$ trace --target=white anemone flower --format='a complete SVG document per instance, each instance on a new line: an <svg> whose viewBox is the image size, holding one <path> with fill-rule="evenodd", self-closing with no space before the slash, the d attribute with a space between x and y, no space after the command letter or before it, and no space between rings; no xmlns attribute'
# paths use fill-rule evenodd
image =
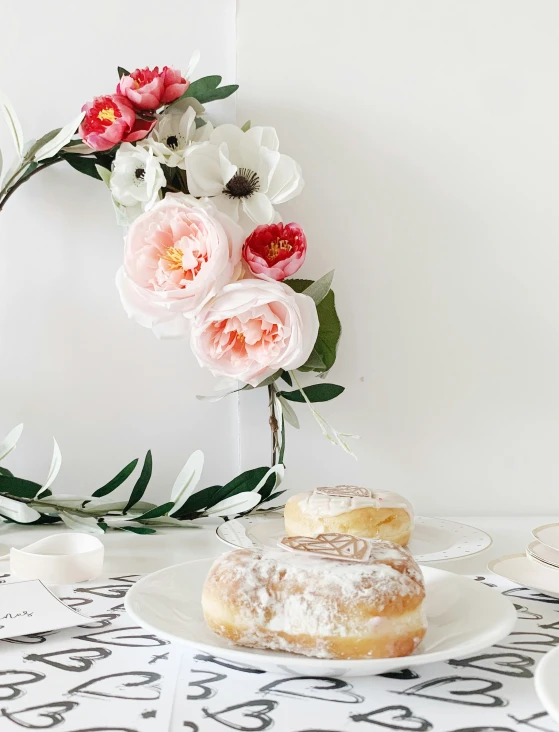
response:
<svg viewBox="0 0 559 732"><path fill-rule="evenodd" d="M186 151L185 160L189 192L196 197L210 196L217 207L241 225L247 234L257 226L281 220L273 205L284 203L299 194L304 184L300 167L292 158L278 152L279 142L275 129L270 127L253 127L245 132L233 124L224 124L213 129L208 141L190 146Z"/></svg>
<svg viewBox="0 0 559 732"><path fill-rule="evenodd" d="M173 107L161 115L154 129L148 139L148 143L159 162L170 167L184 168L184 158L187 147L193 143L205 141L210 137L213 127L209 121L197 128L196 121L197 116L203 109L195 99L191 100L184 100L188 104Z"/></svg>
<svg viewBox="0 0 559 732"><path fill-rule="evenodd" d="M144 211L150 209L159 199L159 193L166 181L163 171L152 150L146 147L129 143L122 143L116 154L109 183L109 187L115 202L125 209L129 222Z"/></svg>

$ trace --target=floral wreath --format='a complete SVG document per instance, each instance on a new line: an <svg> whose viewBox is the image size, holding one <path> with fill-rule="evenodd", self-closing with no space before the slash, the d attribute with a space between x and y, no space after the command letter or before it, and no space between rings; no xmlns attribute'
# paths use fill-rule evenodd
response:
<svg viewBox="0 0 559 732"><path fill-rule="evenodd" d="M220 75L189 81L198 59L197 53L184 74L172 67L137 69L131 73L120 67L116 93L94 98L71 123L26 144L13 105L3 96L0 101L16 147L16 160L0 181L0 210L22 184L47 167L65 161L78 171L105 182L110 192L118 223L126 227L123 264L115 279L126 315L161 338L187 337L200 365L222 379L214 395L200 398L214 401L236 391L266 387L269 394L272 465L248 470L224 485L197 489L203 466L203 453L195 451L179 474L167 503L158 506L142 500L152 474L152 456L149 450L127 502L106 499L136 470L137 458L88 498L53 494L51 488L62 463L56 440L49 475L43 484L16 477L6 467L0 467L0 516L10 522L28 524L63 522L70 527L102 532L110 528L152 534L159 525L189 525L193 519L211 515L227 518L261 509L285 492L278 489L284 474L285 423L299 427L293 404L306 403L327 438L350 453L345 434L337 432L314 408L313 403L332 400L345 389L327 382L301 387L300 373L312 372L323 379L335 362L341 327L336 311L331 272L317 280L291 279L304 263L308 240L298 223L283 224L275 207L297 196L304 186L300 165L279 150L278 137L273 127L225 124L214 126L202 105L231 96L239 86L222 84ZM0 462L14 449L23 429L20 424L0 443Z"/></svg>

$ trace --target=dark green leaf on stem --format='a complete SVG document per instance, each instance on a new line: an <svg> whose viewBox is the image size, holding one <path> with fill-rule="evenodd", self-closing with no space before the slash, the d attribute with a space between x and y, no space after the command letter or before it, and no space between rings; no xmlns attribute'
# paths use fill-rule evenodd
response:
<svg viewBox="0 0 559 732"><path fill-rule="evenodd" d="M126 514L128 510L134 506L143 496L151 478L152 472L152 455L150 450L148 450L144 462L141 473L133 489L130 497L122 513Z"/></svg>
<svg viewBox="0 0 559 732"><path fill-rule="evenodd" d="M230 85L219 87L223 77L216 75L211 75L197 80L191 83L187 90L180 98L192 97L196 99L202 104L217 100L227 98L238 90L238 85Z"/></svg>
<svg viewBox="0 0 559 732"><path fill-rule="evenodd" d="M274 500L286 492L287 491L283 490L274 493L267 498L261 501L261 505L265 503L270 502Z"/></svg>
<svg viewBox="0 0 559 732"><path fill-rule="evenodd" d="M100 164L96 157L86 157L77 154L65 153L62 157L76 170L81 173L89 176L98 180L102 180L95 166Z"/></svg>
<svg viewBox="0 0 559 732"><path fill-rule="evenodd" d="M313 353L305 365L299 368L300 371L311 371L322 372L331 369L335 362L337 350L341 333L341 324L336 311L334 293L332 289L317 306L317 311L319 319L319 330ZM301 293L312 284L312 280L295 279L283 281L297 292ZM324 366L317 365L318 359L311 360L317 354Z"/></svg>
<svg viewBox="0 0 559 732"><path fill-rule="evenodd" d="M291 376L288 371L282 371L280 375L280 378L284 381L291 387L293 386L293 382Z"/></svg>
<svg viewBox="0 0 559 732"><path fill-rule="evenodd" d="M345 387L333 384L316 384L303 388L302 390L310 403L330 401L344 392ZM302 403L306 401L303 395L299 389L292 391L285 391L279 392L279 395L290 401Z"/></svg>
<svg viewBox="0 0 559 732"><path fill-rule="evenodd" d="M14 477L12 472L5 468L0 467L0 476Z"/></svg>
<svg viewBox="0 0 559 732"><path fill-rule="evenodd" d="M167 515L169 511L173 508L175 502L171 501L161 505L155 508L148 511L141 515L134 518L135 521L139 521L149 519L158 518Z"/></svg>
<svg viewBox="0 0 559 732"><path fill-rule="evenodd" d="M138 459L135 459L124 468L111 480L106 484L94 492L93 491L92 497L96 498L105 496L112 492L124 482L134 470L138 463Z"/></svg>
<svg viewBox="0 0 559 732"><path fill-rule="evenodd" d="M231 481L216 492L213 505L225 499L246 491L253 491L269 469L268 467L258 467L260 468L251 469L240 474Z"/></svg>
<svg viewBox="0 0 559 732"><path fill-rule="evenodd" d="M37 494L42 489L41 485L35 482L19 478L1 475L0 478L0 493L4 493L17 498L21 498L30 499L34 498Z"/></svg>
<svg viewBox="0 0 559 732"><path fill-rule="evenodd" d="M119 530L126 531L131 533L140 534L153 534L157 533L156 530L148 527L138 527L130 526L128 527L118 527Z"/></svg>
<svg viewBox="0 0 559 732"><path fill-rule="evenodd" d="M117 67L119 79L122 79L123 76L127 76L131 73L124 68L120 66Z"/></svg>
<svg viewBox="0 0 559 732"><path fill-rule="evenodd" d="M214 500L214 495L224 487L220 485L215 485L200 490L191 495L179 511L173 514L173 518L183 519L218 503L218 500Z"/></svg>

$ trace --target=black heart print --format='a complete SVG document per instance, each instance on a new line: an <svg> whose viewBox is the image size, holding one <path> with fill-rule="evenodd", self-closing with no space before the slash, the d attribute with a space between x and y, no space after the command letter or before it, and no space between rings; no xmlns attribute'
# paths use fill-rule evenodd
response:
<svg viewBox="0 0 559 732"><path fill-rule="evenodd" d="M217 692L216 690L206 684L215 683L227 678L227 675L214 673L205 670L197 669L192 669L191 674L204 674L205 677L189 683L189 688L197 688L202 690L198 693L187 694L187 700L204 700L213 697Z"/></svg>
<svg viewBox="0 0 559 732"><path fill-rule="evenodd" d="M199 728L198 725L193 722L189 721L184 721L183 724L183 729L188 730L190 730L190 732L199 732Z"/></svg>
<svg viewBox="0 0 559 732"><path fill-rule="evenodd" d="M352 686L341 679L322 677L295 677L293 678L281 678L261 687L260 692L264 694L275 694L286 696L307 698L342 703L361 703L365 698L352 692Z"/></svg>
<svg viewBox="0 0 559 732"><path fill-rule="evenodd" d="M536 601L549 604L559 604L559 598L554 598L548 595L534 591L529 588L519 587L502 592L503 596L514 597L523 600Z"/></svg>
<svg viewBox="0 0 559 732"><path fill-rule="evenodd" d="M264 674L265 671L253 666L224 659L205 653L200 653L193 657L196 660L212 663L229 669L252 674Z"/></svg>
<svg viewBox="0 0 559 732"><path fill-rule="evenodd" d="M492 692L499 691L503 686L500 682L472 677L451 676L427 681L409 688L402 692L397 693L416 696L459 704L484 707L503 707L507 705L508 701L496 696Z"/></svg>
<svg viewBox="0 0 559 732"><path fill-rule="evenodd" d="M277 708L278 702L271 700L254 700L228 707L218 712L211 712L206 708L202 708L206 717L213 719L230 728L244 732L261 732L267 729L273 725L273 721L269 714Z"/></svg>
<svg viewBox="0 0 559 732"><path fill-rule="evenodd" d="M495 646L495 647L535 653L545 653L559 645L559 637L548 633L512 632L505 641Z"/></svg>
<svg viewBox="0 0 559 732"><path fill-rule="evenodd" d="M74 592L79 592L109 598L115 598L119 599L124 597L130 588L129 584L125 585L106 585L93 588L75 588Z"/></svg>
<svg viewBox="0 0 559 732"><path fill-rule="evenodd" d="M8 670L0 671L0 701L7 701L14 700L26 694L25 686L31 684L37 683L45 678L45 674L28 671Z"/></svg>
<svg viewBox="0 0 559 732"><path fill-rule="evenodd" d="M160 695L160 687L158 683L162 677L158 674L149 672L123 672L95 678L69 690L68 694L77 694L98 697L103 697L121 699L129 699L147 701L158 699Z"/></svg>
<svg viewBox="0 0 559 732"><path fill-rule="evenodd" d="M112 612L123 613L125 612L125 609L124 604L120 604L118 605L110 608L108 609Z"/></svg>
<svg viewBox="0 0 559 732"><path fill-rule="evenodd" d="M9 711L5 709L0 710L3 716L21 727L32 729L43 729L53 727L65 721L65 714L79 705L75 702L53 702L42 705L30 707L19 710Z"/></svg>
<svg viewBox="0 0 559 732"><path fill-rule="evenodd" d="M141 576L142 575L136 574L133 574L129 575L125 575L121 577L114 577L108 578L112 581L119 582L126 582L132 584L136 583L137 581Z"/></svg>
<svg viewBox="0 0 559 732"><path fill-rule="evenodd" d="M73 609L89 604L93 602L93 600L89 598L75 597L61 597L60 600L69 607Z"/></svg>
<svg viewBox="0 0 559 732"><path fill-rule="evenodd" d="M118 619L121 615L114 613L105 613L91 616L92 622L85 624L76 626L76 627L86 629L96 629L106 627L111 625L114 620Z"/></svg>
<svg viewBox="0 0 559 732"><path fill-rule="evenodd" d="M404 669L399 671L385 673L380 675L385 678L400 680L413 680L419 678L419 674L411 669Z"/></svg>
<svg viewBox="0 0 559 732"><path fill-rule="evenodd" d="M517 615L518 619L525 620L541 620L542 616L529 610L526 606L520 605L515 603L514 606L517 611Z"/></svg>
<svg viewBox="0 0 559 732"><path fill-rule="evenodd" d="M548 624L544 624L539 626L538 627L544 630L559 630L559 620L556 621Z"/></svg>
<svg viewBox="0 0 559 732"><path fill-rule="evenodd" d="M37 644L45 642L47 638L60 632L61 631L56 630L51 631L46 631L39 633L30 634L28 635L18 636L11 638L2 639L2 642L18 644Z"/></svg>
<svg viewBox="0 0 559 732"><path fill-rule="evenodd" d="M31 654L25 657L25 660L45 663L62 670L68 671L81 672L89 670L96 661L105 659L111 655L111 650L99 647L100 648L91 648L71 649L42 654Z"/></svg>
<svg viewBox="0 0 559 732"><path fill-rule="evenodd" d="M474 668L479 670L486 671L519 678L533 678L533 673L531 669L535 666L535 661L530 657L516 653L488 653L459 660L449 660L448 664L454 667L461 668Z"/></svg>
<svg viewBox="0 0 559 732"><path fill-rule="evenodd" d="M350 715L350 718L355 722L368 722L381 727L393 730L407 730L411 732L428 732L433 729L433 725L426 719L415 716L408 707L400 705L393 705L384 707L364 714Z"/></svg>
<svg viewBox="0 0 559 732"><path fill-rule="evenodd" d="M75 639L108 645L131 647L140 647L161 646L168 645L170 641L159 639L153 634L138 632L143 630L139 626L135 626L101 631L85 635L75 636Z"/></svg>

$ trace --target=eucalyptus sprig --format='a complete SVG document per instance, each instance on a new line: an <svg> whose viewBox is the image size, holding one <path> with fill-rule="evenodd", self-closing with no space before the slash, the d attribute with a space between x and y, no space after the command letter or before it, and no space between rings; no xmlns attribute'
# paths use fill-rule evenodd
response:
<svg viewBox="0 0 559 732"><path fill-rule="evenodd" d="M46 481L42 484L14 476L10 470L0 465L0 518L7 522L19 524L44 524L62 522L70 528L97 533L113 529L140 534L154 534L157 527L177 526L192 527L196 519L211 516L227 518L250 513L258 507L277 499L285 491L278 490L284 475L283 465L256 468L243 472L227 484L197 489L203 471L204 457L201 451L195 451L188 459L171 488L169 500L159 505L142 500L152 477L152 454L149 450L127 500L110 500L105 498L122 485L136 470L139 460L134 459L107 483L94 491L90 498L63 494L55 494L50 490L63 464L60 450L55 439L53 455ZM0 444L0 463L14 450L23 431L23 425L17 425Z"/></svg>

